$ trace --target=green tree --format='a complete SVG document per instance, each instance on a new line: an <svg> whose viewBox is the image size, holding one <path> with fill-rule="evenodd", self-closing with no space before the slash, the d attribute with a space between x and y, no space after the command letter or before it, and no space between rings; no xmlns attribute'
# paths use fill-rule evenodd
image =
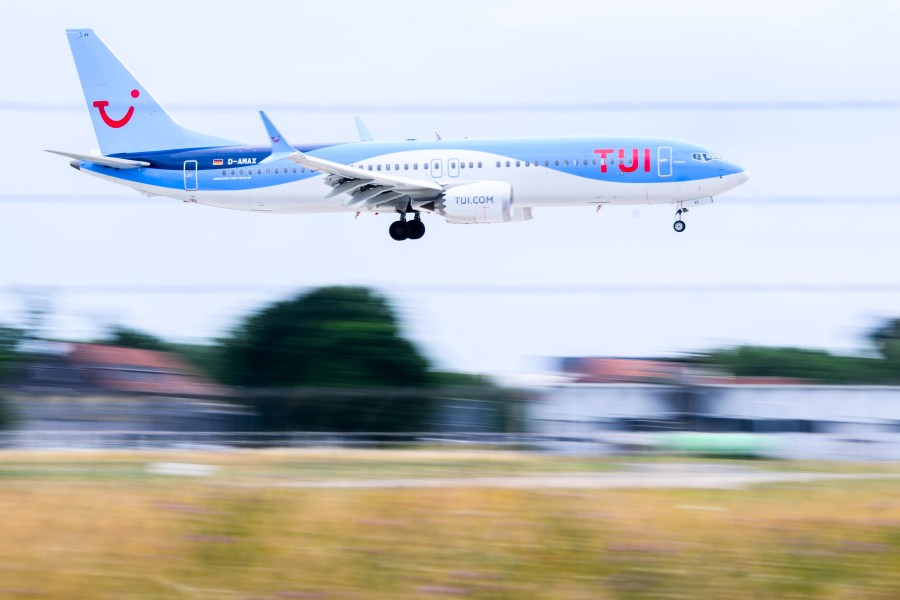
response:
<svg viewBox="0 0 900 600"><path fill-rule="evenodd" d="M790 348L742 346L735 348L715 351L705 355L702 362L740 377L777 377L794 378L829 384L884 384L900 382L899 374L890 370L888 362L878 359L834 355L824 351L800 348Z"/></svg>
<svg viewBox="0 0 900 600"><path fill-rule="evenodd" d="M0 430L10 429L14 426L18 418L9 401L1 392L0 395Z"/></svg>
<svg viewBox="0 0 900 600"><path fill-rule="evenodd" d="M879 353L884 359L900 367L900 318L894 318L885 322L870 333L869 337Z"/></svg>
<svg viewBox="0 0 900 600"><path fill-rule="evenodd" d="M431 384L432 378L429 363L410 342L402 337L396 317L385 298L369 289L358 287L326 287L277 303L246 319L222 343L224 380L235 385L258 387L310 386L315 387L416 387Z"/></svg>
<svg viewBox="0 0 900 600"><path fill-rule="evenodd" d="M219 346L211 344L194 344L170 343L169 350L179 355L189 364L196 368L205 375L213 379L221 381L221 375L228 371L223 367L222 358L222 352Z"/></svg>
<svg viewBox="0 0 900 600"><path fill-rule="evenodd" d="M18 329L0 326L0 383L8 383L16 378L16 370L22 360L18 347L25 337L25 333ZM12 426L15 420L12 408L7 400L0 391L0 429L6 429Z"/></svg>
<svg viewBox="0 0 900 600"><path fill-rule="evenodd" d="M122 326L115 326L108 331L104 337L94 343L123 347L147 350L166 351L170 350L169 345L161 339L157 337L138 330Z"/></svg>
<svg viewBox="0 0 900 600"><path fill-rule="evenodd" d="M427 421L429 404L424 388L435 381L428 361L411 342L402 337L397 318L385 298L369 289L358 287L326 287L274 304L247 318L221 342L221 380L231 384L254 389L244 395L258 412L263 428L332 431L419 431Z"/></svg>
<svg viewBox="0 0 900 600"><path fill-rule="evenodd" d="M8 327L0 326L0 383L7 382L13 377L15 369L20 360L18 349L19 345L24 339L25 335L21 330Z"/></svg>

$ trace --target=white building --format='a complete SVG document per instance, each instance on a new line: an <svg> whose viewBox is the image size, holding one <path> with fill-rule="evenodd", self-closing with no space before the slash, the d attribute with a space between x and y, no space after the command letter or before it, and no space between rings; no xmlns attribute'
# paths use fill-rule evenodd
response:
<svg viewBox="0 0 900 600"><path fill-rule="evenodd" d="M576 449L576 445L585 445L591 452L614 453L639 448L649 451L663 449L719 448L722 453L760 454L793 459L900 460L900 387L744 384L669 385L618 383L572 383L548 388L543 398L528 405L527 423L531 432L556 438L559 449Z"/></svg>

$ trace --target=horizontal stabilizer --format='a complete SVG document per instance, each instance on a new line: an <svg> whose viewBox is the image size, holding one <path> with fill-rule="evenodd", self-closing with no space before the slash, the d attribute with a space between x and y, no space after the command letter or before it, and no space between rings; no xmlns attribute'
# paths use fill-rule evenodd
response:
<svg viewBox="0 0 900 600"><path fill-rule="evenodd" d="M89 162L100 165L120 169L137 169L143 167L149 167L151 163L145 161L141 161L118 158L99 155L94 155L51 150L44 151L81 161Z"/></svg>

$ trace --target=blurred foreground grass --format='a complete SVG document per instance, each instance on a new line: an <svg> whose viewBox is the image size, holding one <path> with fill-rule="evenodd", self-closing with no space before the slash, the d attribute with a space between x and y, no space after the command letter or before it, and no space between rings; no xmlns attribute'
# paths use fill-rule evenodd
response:
<svg viewBox="0 0 900 600"><path fill-rule="evenodd" d="M771 485L739 490L584 490L459 488L435 489L292 489L259 485L300 479L514 475L622 469L622 460L604 461L510 453L379 451L269 452L184 454L84 453L0 454L0 597L89 598L432 598L464 596L479 598L855 598L900 598L900 480L848 481ZM213 465L219 469L206 478L148 474L147 465L160 461ZM715 468L797 468L794 464L715 461ZM835 470L867 471L870 465L838 465ZM825 471L833 466L820 463L805 467ZM888 464L878 470L900 470Z"/></svg>

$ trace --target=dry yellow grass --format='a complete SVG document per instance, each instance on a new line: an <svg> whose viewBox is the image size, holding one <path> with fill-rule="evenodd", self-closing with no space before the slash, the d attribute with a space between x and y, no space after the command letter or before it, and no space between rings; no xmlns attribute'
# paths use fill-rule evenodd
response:
<svg viewBox="0 0 900 600"><path fill-rule="evenodd" d="M0 480L0 597L83 598L429 598L464 596L478 598L750 598L897 599L900 595L900 486L897 481L846 481L799 486L784 485L745 490L632 490L584 491L457 489L340 490L235 487L226 475L203 478L148 477L104 478L103 467L132 466L146 460L174 460L172 455L56 455L2 456L5 465L33 465L37 474ZM313 464L349 462L373 471L386 461L391 472L398 470L396 453L335 453L317 456L244 453L181 457L186 461L213 463L246 477L241 468L280 477L308 459ZM503 472L517 459L550 471L555 459L488 455ZM425 464L457 463L461 457L422 456ZM86 465L91 468L61 477L54 469ZM407 454L399 463L414 464L415 454ZM468 457L480 465L481 455Z"/></svg>

